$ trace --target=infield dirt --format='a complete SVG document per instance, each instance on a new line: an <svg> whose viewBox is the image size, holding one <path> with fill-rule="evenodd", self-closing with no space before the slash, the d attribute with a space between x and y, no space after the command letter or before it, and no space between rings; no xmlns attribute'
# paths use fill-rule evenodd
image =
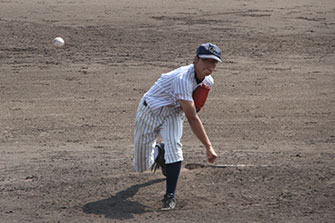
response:
<svg viewBox="0 0 335 223"><path fill-rule="evenodd" d="M335 222L335 64L335 4L333 0L285 0L277 1L255 0L222 1L160 0L130 1L102 0L91 1L87 0L55 1L48 0L12 1L0 0L0 218L0 222L225 222L305 222ZM219 156L215 164L227 167L214 168L207 164L204 149L194 135L186 120L183 141L185 159L177 191L177 208L171 212L159 212L166 184L160 173L134 173L132 164L134 119L139 100L163 72L192 63L198 44L211 41L222 48L224 59L213 75L215 82L204 110L198 113ZM53 48L51 41L57 36L64 37L65 45L62 49Z"/></svg>

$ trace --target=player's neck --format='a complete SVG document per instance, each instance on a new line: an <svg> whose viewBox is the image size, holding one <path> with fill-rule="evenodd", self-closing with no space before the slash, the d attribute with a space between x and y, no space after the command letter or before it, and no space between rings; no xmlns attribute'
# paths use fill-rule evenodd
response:
<svg viewBox="0 0 335 223"><path fill-rule="evenodd" d="M200 77L199 79L195 70L194 72L195 76L194 74L195 78L196 81L198 85L199 84L204 80L204 78L200 79Z"/></svg>

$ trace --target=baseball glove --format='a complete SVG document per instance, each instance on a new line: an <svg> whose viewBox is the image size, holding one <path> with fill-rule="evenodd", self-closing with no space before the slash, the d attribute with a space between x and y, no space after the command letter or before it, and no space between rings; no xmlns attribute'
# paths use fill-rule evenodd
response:
<svg viewBox="0 0 335 223"><path fill-rule="evenodd" d="M195 89L193 93L193 98L196 109L196 113L197 111L198 113L205 104L209 93L210 87L204 84L202 84Z"/></svg>

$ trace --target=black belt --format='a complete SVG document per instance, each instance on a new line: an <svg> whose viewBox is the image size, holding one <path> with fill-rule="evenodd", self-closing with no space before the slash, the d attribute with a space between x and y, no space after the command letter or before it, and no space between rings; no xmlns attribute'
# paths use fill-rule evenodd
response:
<svg viewBox="0 0 335 223"><path fill-rule="evenodd" d="M148 105L146 101L144 99L143 104L145 106L147 106Z"/></svg>

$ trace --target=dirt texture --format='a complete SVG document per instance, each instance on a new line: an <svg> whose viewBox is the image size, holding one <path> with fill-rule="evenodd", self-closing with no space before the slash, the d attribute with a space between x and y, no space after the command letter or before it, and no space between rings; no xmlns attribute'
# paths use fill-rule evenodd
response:
<svg viewBox="0 0 335 223"><path fill-rule="evenodd" d="M306 223L335 222L335 29L335 2L331 0L282 0L278 1L258 0L143 0L94 0L18 0L12 1L0 0L0 222L216 222L265 222L301 222ZM206 105L199 115L219 156L214 166L207 163L204 148L194 135L186 121L182 140L185 159L177 190L177 208L170 212L160 212L161 200L165 191L165 180L160 173L135 173L132 166L133 148L133 131L136 109L140 99L162 73L193 62L196 48L203 42L213 42L222 48L224 57L214 73L215 85L211 91ZM57 49L50 43L57 35L65 39L65 47Z"/></svg>

